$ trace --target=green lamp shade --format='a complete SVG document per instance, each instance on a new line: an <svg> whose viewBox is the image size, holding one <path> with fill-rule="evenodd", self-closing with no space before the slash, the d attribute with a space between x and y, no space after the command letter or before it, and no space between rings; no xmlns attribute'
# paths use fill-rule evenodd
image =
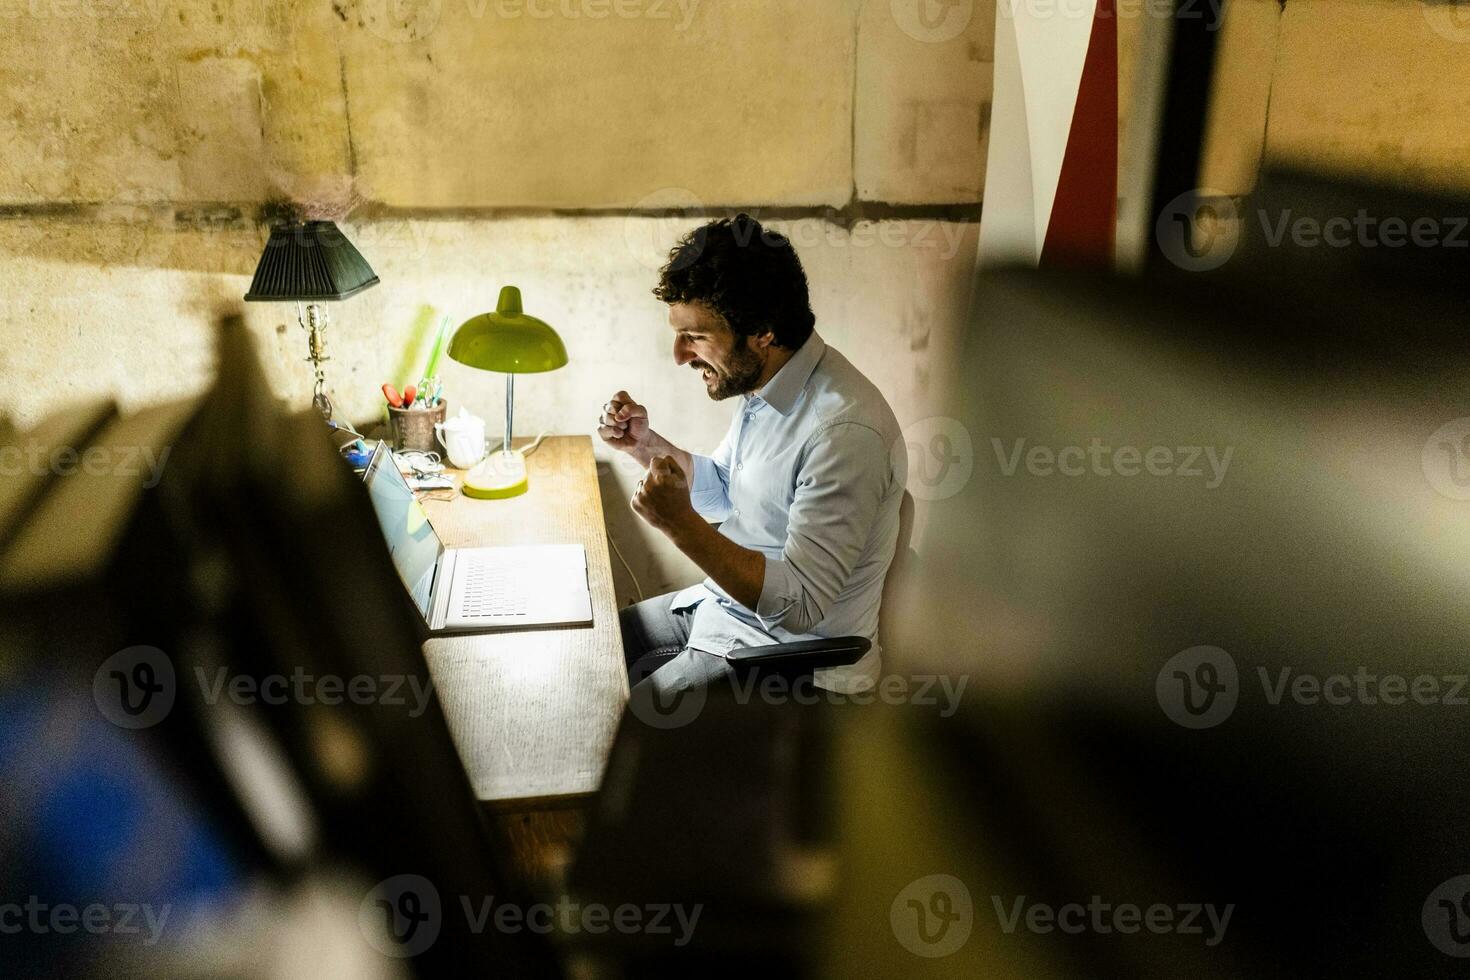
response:
<svg viewBox="0 0 1470 980"><path fill-rule="evenodd" d="M454 360L480 369L504 373L537 373L557 369L569 363L564 344L554 329L546 323L522 312L520 290L514 286L506 286L501 290L496 312L477 315L459 326L450 341L447 352Z"/></svg>

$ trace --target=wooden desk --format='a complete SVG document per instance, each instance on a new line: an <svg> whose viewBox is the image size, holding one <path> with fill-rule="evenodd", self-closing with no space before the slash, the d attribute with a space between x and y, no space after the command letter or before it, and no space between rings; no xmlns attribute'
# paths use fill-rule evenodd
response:
<svg viewBox="0 0 1470 980"><path fill-rule="evenodd" d="M440 703L478 798L494 811L515 813L577 806L598 789L628 690L605 528L590 436L551 436L527 459L531 489L525 495L505 500L476 500L456 492L455 499L424 502L430 521L448 546L560 543L581 543L586 549L593 613L592 627L540 629L431 639L423 647Z"/></svg>

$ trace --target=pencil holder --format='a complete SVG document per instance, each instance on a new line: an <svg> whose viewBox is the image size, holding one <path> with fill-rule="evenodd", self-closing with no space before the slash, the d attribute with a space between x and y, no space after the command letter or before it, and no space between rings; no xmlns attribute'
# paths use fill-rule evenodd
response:
<svg viewBox="0 0 1470 980"><path fill-rule="evenodd" d="M435 436L435 424L444 422L446 418L446 402L441 400L431 408L421 408L416 405L408 408L388 408L391 430L396 450L438 451Z"/></svg>

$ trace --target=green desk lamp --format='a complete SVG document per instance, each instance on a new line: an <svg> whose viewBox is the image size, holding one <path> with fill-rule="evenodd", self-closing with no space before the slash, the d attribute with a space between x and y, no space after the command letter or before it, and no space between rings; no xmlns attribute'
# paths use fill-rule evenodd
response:
<svg viewBox="0 0 1470 980"><path fill-rule="evenodd" d="M527 492L528 481L523 454L511 449L513 418L514 378L516 374L546 372L567 365L568 357L563 342L554 329L543 321L523 313L520 290L514 286L504 286L500 293L496 311L475 316L459 326L450 341L447 353L452 359L473 367L507 374L504 444L501 450L490 455L465 475L462 491L471 497L493 499L513 497Z"/></svg>

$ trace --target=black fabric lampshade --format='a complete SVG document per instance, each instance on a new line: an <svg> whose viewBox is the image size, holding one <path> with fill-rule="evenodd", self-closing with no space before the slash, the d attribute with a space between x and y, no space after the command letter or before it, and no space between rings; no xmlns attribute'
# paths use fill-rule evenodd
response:
<svg viewBox="0 0 1470 980"><path fill-rule="evenodd" d="M324 301L345 299L379 283L379 279L361 254L332 221L308 221L274 226L255 271L250 289L244 297L245 301Z"/></svg>

